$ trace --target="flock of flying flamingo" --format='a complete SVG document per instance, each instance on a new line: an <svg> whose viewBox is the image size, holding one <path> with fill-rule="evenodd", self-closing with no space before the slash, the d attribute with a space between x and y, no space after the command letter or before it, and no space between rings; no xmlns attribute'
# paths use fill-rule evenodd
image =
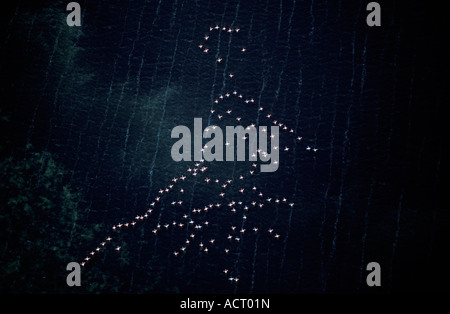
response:
<svg viewBox="0 0 450 314"><path fill-rule="evenodd" d="M113 247L115 251L120 252L121 246L114 243L114 234L147 221L154 213L162 199L177 190L179 196L184 194L183 184L190 178L194 178L203 182L207 185L216 185L221 191L217 195L217 201L206 204L202 207L191 209L186 208L184 214L179 216L178 220L167 222L161 221L161 214L157 219L156 223L153 227L152 232L155 236L170 229L177 229L186 231L186 237L173 252L173 257L178 257L194 247L206 254L213 249L218 241L231 245L223 250L223 254L229 254L232 243L239 243L246 233L264 233L276 241L282 238L281 231L276 230L272 227L263 230L260 226L254 225L248 227L248 212L273 204L285 205L294 208L296 203L283 197L275 197L266 195L255 184L250 188L239 187L240 182L251 179L256 173L257 163L252 163L246 175L239 175L238 179L221 179L208 176L209 167L203 159L188 167L183 174L172 178L165 187L160 188L148 207L139 214L125 222L117 223L111 227L111 235L107 235L93 250L89 252L80 264L84 266L94 260L96 256L109 247ZM235 215L241 215L241 224L230 226L229 233L223 235L222 239L209 238L204 240L194 241L200 232L209 226L210 222L204 218L211 212L217 209L224 209ZM238 106L255 106L255 98L247 98L237 91L233 90L217 97L211 107L210 115L218 120L232 119L238 122L243 118L233 114L232 108L222 108L231 103L224 100L233 100L234 105L238 102ZM205 54L210 54L211 49L206 45L215 32L238 33L241 28L236 28L216 25L209 28L209 32L203 37L204 41L197 46ZM296 135L296 131L278 119L271 113L264 114L266 122L279 127L280 134L283 132L295 138L297 142L302 142L302 136ZM237 199L227 200L227 193L232 185L238 185L238 190L245 200ZM240 280L238 274L233 275L230 269L226 268L221 271L230 282L236 283ZM271 149L287 152L293 147L286 146L280 147L272 145ZM178 206L182 208L184 204L183 199L170 202L170 206ZM318 148L306 146L307 151L317 152ZM214 62L220 63L223 61L223 57L217 57ZM246 53L247 47L241 47L239 52ZM228 73L228 77L233 78L236 74ZM264 112L264 107L259 107L260 114ZM197 219L199 214L204 214L202 219ZM265 152L257 150L260 155L265 154ZM205 129L214 128L214 125L210 125ZM255 123L249 125L254 127Z"/></svg>

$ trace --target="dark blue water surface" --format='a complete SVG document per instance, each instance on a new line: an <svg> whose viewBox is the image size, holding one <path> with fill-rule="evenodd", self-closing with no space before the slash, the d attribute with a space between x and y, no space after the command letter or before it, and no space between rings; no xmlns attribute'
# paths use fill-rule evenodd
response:
<svg viewBox="0 0 450 314"><path fill-rule="evenodd" d="M80 262L109 235L114 239L83 267L83 285L97 292L291 293L308 292L374 292L366 283L366 266L370 261L381 264L382 285L377 292L441 291L445 285L445 257L449 207L444 203L442 170L446 164L444 150L448 80L443 74L448 70L449 43L439 9L409 2L381 2L382 26L369 28L366 23L368 1L233 1L150 0L146 1L80 1L82 27L67 27L65 2L19 3L4 12L1 36L3 92L2 111L10 116L2 135L2 156L10 156L30 143L36 151L49 151L70 173L69 183L82 189L81 205L89 209L88 214L80 223L97 226L90 241L77 243L71 249ZM262 173L249 162L204 162L208 170L195 176L185 170L195 162L174 162L171 157L171 130L179 124L193 128L194 117L203 117L203 125L272 125L273 119L294 130L280 134L280 167L275 173ZM111 226L132 221L141 214L153 207L151 216L118 233ZM246 104L232 96L215 104L214 100L235 90L255 102ZM187 180L179 180L170 193L158 193L184 174ZM198 214L191 211L219 202L223 205ZM209 31L214 26L239 28L239 32ZM216 114L231 109L233 114L219 120ZM204 178L219 179L221 184L204 182ZM187 239L191 240L184 254L181 250ZM208 54L197 46L208 44ZM162 201L149 207L158 195ZM264 200L264 207L250 205ZM225 189L220 186L233 179ZM106 277L96 276L100 269ZM204 35L212 34L205 43ZM173 227L172 222L185 224Z"/></svg>

